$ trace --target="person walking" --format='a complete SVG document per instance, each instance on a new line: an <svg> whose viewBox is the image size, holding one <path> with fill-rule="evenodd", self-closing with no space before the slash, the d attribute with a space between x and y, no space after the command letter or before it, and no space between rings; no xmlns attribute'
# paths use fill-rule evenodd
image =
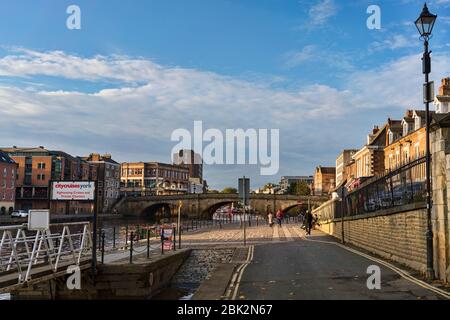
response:
<svg viewBox="0 0 450 320"><path fill-rule="evenodd" d="M276 214L277 221L279 226L281 227L283 216L283 211L282 213L281 209L279 209Z"/></svg>
<svg viewBox="0 0 450 320"><path fill-rule="evenodd" d="M309 235L311 235L311 231L313 222L313 216L310 210L308 210L305 217L306 227L306 233Z"/></svg>
<svg viewBox="0 0 450 320"><path fill-rule="evenodd" d="M268 217L268 222L270 227L274 226L273 225L273 213L270 211L269 210Z"/></svg>

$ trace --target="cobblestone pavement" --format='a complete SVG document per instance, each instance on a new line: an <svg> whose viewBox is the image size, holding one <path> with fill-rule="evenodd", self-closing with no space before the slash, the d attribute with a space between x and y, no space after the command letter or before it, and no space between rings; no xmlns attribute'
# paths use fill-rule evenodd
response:
<svg viewBox="0 0 450 320"><path fill-rule="evenodd" d="M246 232L246 239L248 243L261 243L268 242L295 241L300 240L301 235L303 234L298 224L291 223L289 224L283 224L280 228L277 224L272 227L266 225L258 226L246 227L245 234ZM220 244L233 243L238 243L243 241L244 237L244 229L238 225L231 226L227 226L221 229L203 230L203 232L186 234L182 235L182 241L186 244L212 244L216 243Z"/></svg>

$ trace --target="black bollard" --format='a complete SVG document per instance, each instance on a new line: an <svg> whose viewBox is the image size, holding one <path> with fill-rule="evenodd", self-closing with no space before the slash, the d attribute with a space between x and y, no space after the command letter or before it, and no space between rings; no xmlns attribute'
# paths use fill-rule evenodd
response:
<svg viewBox="0 0 450 320"><path fill-rule="evenodd" d="M173 234L173 251L176 251L176 227L173 227L172 236Z"/></svg>
<svg viewBox="0 0 450 320"><path fill-rule="evenodd" d="M102 242L101 240L102 245L101 252L101 260L102 264L104 264L104 260L105 246L105 232L103 231L101 235L101 238Z"/></svg>
<svg viewBox="0 0 450 320"><path fill-rule="evenodd" d="M134 236L133 232L131 232L130 241L130 264L132 264L133 254L133 240Z"/></svg>
<svg viewBox="0 0 450 320"><path fill-rule="evenodd" d="M125 244L125 251L128 247L128 243L127 245L128 239L128 225L126 225L126 229Z"/></svg>
<svg viewBox="0 0 450 320"><path fill-rule="evenodd" d="M113 249L117 248L116 247L116 228L114 225L113 230Z"/></svg>
<svg viewBox="0 0 450 320"><path fill-rule="evenodd" d="M147 231L147 259L149 258L150 254L150 228L148 228Z"/></svg>
<svg viewBox="0 0 450 320"><path fill-rule="evenodd" d="M161 235L161 254L164 254L164 228L162 228L160 229Z"/></svg>

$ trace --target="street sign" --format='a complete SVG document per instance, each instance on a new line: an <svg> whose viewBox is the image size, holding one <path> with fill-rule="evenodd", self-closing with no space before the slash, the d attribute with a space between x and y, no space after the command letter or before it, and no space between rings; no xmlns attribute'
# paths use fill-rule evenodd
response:
<svg viewBox="0 0 450 320"><path fill-rule="evenodd" d="M91 181L51 181L51 200L68 201L93 201L95 196L95 182Z"/></svg>
<svg viewBox="0 0 450 320"><path fill-rule="evenodd" d="M163 244L164 250L172 250L173 248L174 243L173 238L173 228L171 227L166 227L168 228L164 228L163 237L164 237Z"/></svg>
<svg viewBox="0 0 450 320"><path fill-rule="evenodd" d="M246 206L249 204L250 192L250 180L251 179L243 177L245 178L239 178L239 197L241 200L244 206Z"/></svg>

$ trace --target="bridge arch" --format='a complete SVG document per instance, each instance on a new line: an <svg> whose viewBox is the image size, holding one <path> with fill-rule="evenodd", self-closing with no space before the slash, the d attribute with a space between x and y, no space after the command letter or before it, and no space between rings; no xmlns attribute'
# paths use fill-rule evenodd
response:
<svg viewBox="0 0 450 320"><path fill-rule="evenodd" d="M222 200L224 201L220 201L209 206L203 211L205 217L208 218L212 218L213 215L216 210L222 207L227 205L231 205L237 201L227 200Z"/></svg>
<svg viewBox="0 0 450 320"><path fill-rule="evenodd" d="M159 203L155 203L148 206L143 209L140 213L140 217L146 218L152 220L157 221L164 218L166 219L170 219L172 215L171 204L166 202L161 202Z"/></svg>

